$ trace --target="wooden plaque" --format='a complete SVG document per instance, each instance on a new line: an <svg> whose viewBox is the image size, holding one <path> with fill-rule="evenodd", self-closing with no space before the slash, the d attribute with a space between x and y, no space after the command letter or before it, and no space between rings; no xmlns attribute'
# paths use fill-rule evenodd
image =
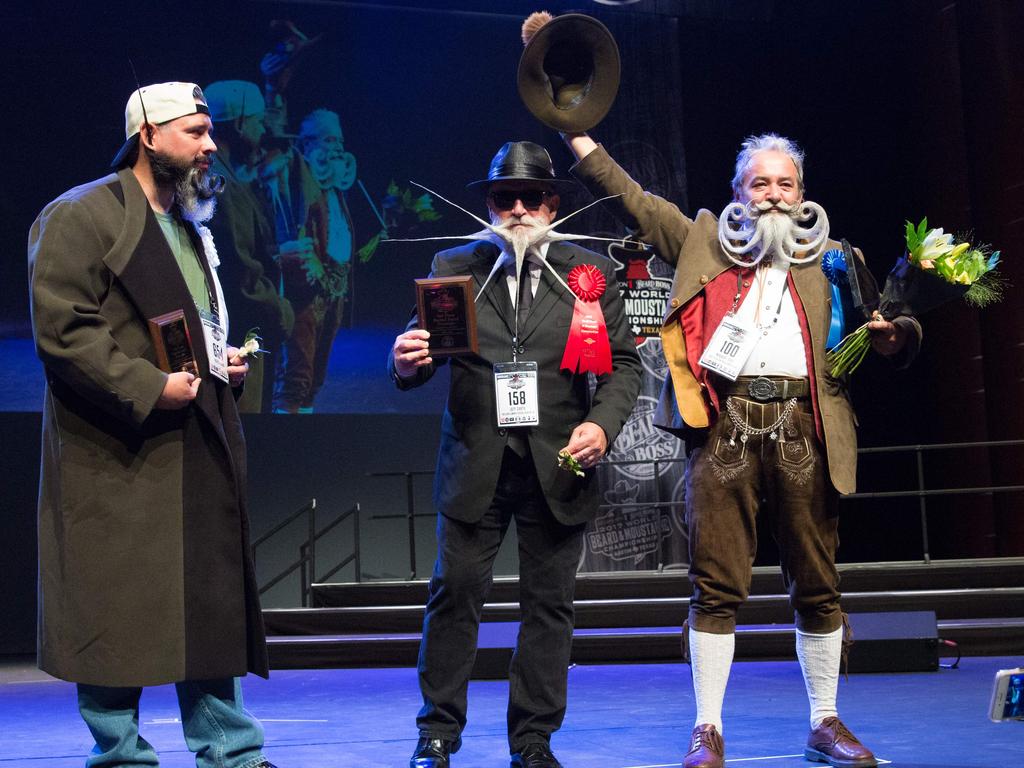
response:
<svg viewBox="0 0 1024 768"><path fill-rule="evenodd" d="M473 277L468 275L447 277L416 279L417 303L419 326L430 333L429 350L431 356L456 356L478 352L478 344L474 298L472 293Z"/></svg>
<svg viewBox="0 0 1024 768"><path fill-rule="evenodd" d="M155 348L158 365L164 371L168 373L185 371L198 376L198 367L183 309L178 309L150 319L148 325Z"/></svg>

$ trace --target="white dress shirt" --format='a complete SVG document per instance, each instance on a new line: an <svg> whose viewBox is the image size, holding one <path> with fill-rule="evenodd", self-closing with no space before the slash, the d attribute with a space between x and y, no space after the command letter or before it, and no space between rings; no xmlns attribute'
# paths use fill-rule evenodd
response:
<svg viewBox="0 0 1024 768"><path fill-rule="evenodd" d="M740 376L779 376L801 378L807 377L805 344L791 291L787 287L789 264L784 262L757 269L751 286L737 312L737 318L748 323L758 335L757 344L740 372Z"/></svg>

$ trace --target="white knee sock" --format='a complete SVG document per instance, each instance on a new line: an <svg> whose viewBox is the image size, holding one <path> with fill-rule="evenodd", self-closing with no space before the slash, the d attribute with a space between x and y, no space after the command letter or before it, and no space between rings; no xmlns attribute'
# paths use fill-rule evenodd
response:
<svg viewBox="0 0 1024 768"><path fill-rule="evenodd" d="M838 716L836 704L842 647L843 629L840 628L828 634L812 634L796 630L796 651L800 664L809 700L811 727L815 728L828 716Z"/></svg>
<svg viewBox="0 0 1024 768"><path fill-rule="evenodd" d="M702 632L689 628L688 639L696 706L695 726L706 723L713 724L722 734L722 706L735 649L735 634L717 634Z"/></svg>

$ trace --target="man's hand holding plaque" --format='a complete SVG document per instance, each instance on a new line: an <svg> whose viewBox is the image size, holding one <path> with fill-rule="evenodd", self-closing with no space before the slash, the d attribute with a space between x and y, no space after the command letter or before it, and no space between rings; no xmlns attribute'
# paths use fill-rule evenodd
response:
<svg viewBox="0 0 1024 768"><path fill-rule="evenodd" d="M158 366L168 374L163 390L155 405L157 409L174 410L184 408L196 398L201 379L197 376L198 368L184 311L179 309L149 319L148 324L154 347Z"/></svg>
<svg viewBox="0 0 1024 768"><path fill-rule="evenodd" d="M430 335L427 331L418 328L404 332L397 337L393 346L393 357L395 371L401 379L412 379L420 368L432 364L433 360L430 355L429 342Z"/></svg>
<svg viewBox="0 0 1024 768"><path fill-rule="evenodd" d="M159 409L170 410L176 410L186 407L196 398L201 379L188 372L181 371L169 374L165 382L163 391L157 401L155 407Z"/></svg>
<svg viewBox="0 0 1024 768"><path fill-rule="evenodd" d="M429 339L429 356L455 356L478 352L478 346L475 307L472 291L473 276L459 276L417 279L416 283L419 326L429 334L423 340Z"/></svg>
<svg viewBox="0 0 1024 768"><path fill-rule="evenodd" d="M186 372L194 376L198 374L198 368L184 311L180 309L149 319L148 324L155 350L158 366L167 373Z"/></svg>

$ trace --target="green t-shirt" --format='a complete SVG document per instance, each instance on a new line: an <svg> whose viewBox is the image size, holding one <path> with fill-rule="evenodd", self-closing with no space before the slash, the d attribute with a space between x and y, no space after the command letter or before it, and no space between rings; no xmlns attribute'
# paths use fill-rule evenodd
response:
<svg viewBox="0 0 1024 768"><path fill-rule="evenodd" d="M198 309L210 312L210 296L205 273L184 224L171 213L154 212L164 235L180 269L189 291Z"/></svg>

